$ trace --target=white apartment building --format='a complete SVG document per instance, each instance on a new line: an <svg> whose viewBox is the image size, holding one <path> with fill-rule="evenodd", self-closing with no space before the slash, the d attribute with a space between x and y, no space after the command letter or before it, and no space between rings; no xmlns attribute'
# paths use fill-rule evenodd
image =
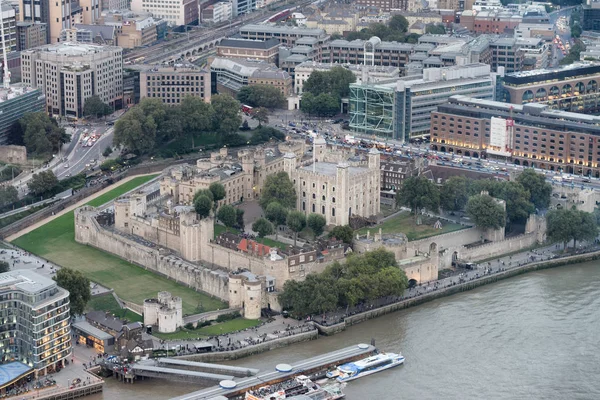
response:
<svg viewBox="0 0 600 400"><path fill-rule="evenodd" d="M135 12L148 12L157 18L166 20L170 26L175 26L188 25L199 20L199 8L197 0L131 0L131 10Z"/></svg>
<svg viewBox="0 0 600 400"><path fill-rule="evenodd" d="M64 367L64 361L71 355L72 349L71 345L70 312L69 292L57 286L56 282L29 270L15 270L0 274L0 320L2 324L0 331L0 356L3 361L16 360L34 369L37 375L45 375Z"/></svg>
<svg viewBox="0 0 600 400"><path fill-rule="evenodd" d="M115 108L121 108L123 96L123 70L122 51L121 47L65 42L26 50L21 53L21 61L22 83L35 88L41 88L46 96L46 109L49 114L71 118L82 118L86 99L94 95L98 96L106 103Z"/></svg>
<svg viewBox="0 0 600 400"><path fill-rule="evenodd" d="M213 22L216 23L229 20L232 16L233 9L231 2L222 1L217 3L213 4Z"/></svg>

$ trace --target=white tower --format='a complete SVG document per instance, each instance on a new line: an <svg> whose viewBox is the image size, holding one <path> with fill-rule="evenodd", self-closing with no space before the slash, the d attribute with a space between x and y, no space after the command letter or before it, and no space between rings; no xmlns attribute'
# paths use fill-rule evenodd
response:
<svg viewBox="0 0 600 400"><path fill-rule="evenodd" d="M7 55L4 26L3 19L0 24L0 34L2 35L2 39L3 61L3 67L4 71L3 80L3 85L5 89L10 89L10 72L8 68ZM0 13L1 11L2 1L0 0Z"/></svg>

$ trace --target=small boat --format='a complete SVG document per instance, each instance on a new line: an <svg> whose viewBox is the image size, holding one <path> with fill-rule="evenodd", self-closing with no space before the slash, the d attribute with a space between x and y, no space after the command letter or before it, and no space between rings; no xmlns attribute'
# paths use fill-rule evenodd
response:
<svg viewBox="0 0 600 400"><path fill-rule="evenodd" d="M338 366L335 370L327 372L326 376L329 378L336 378L338 382L346 382L357 379L361 377L369 375L391 368L395 367L404 363L405 359L401 354L389 353L381 353L362 360L345 364Z"/></svg>

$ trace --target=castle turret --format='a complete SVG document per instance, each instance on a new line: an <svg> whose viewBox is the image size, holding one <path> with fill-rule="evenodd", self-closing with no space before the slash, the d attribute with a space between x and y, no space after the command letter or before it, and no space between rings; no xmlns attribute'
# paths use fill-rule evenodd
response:
<svg viewBox="0 0 600 400"><path fill-rule="evenodd" d="M243 276L234 274L229 274L229 284L228 282L229 290L229 308L242 308L243 302L243 286L242 284L243 280Z"/></svg>
<svg viewBox="0 0 600 400"><path fill-rule="evenodd" d="M327 217L332 219L327 222L336 225L347 225L349 222L349 217L353 211L351 207L352 203L346 195L349 190L349 167L347 163L340 163L337 165L336 178L336 187L339 194L337 197L335 216Z"/></svg>
<svg viewBox="0 0 600 400"><path fill-rule="evenodd" d="M259 319L261 315L262 287L262 282L258 280L254 281L244 281L244 289L245 293L244 298L244 307L243 309L245 319Z"/></svg>

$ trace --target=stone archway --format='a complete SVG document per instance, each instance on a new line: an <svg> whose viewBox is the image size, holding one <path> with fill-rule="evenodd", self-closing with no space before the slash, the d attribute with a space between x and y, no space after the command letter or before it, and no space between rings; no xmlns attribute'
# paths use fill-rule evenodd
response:
<svg viewBox="0 0 600 400"><path fill-rule="evenodd" d="M517 159L515 159L514 162L515 165L520 165L520 161Z"/></svg>
<svg viewBox="0 0 600 400"><path fill-rule="evenodd" d="M445 146L441 146L440 149L440 151L445 153L446 151L446 147Z"/></svg>
<svg viewBox="0 0 600 400"><path fill-rule="evenodd" d="M471 155L470 151L465 151L464 155L467 157L470 157Z"/></svg>
<svg viewBox="0 0 600 400"><path fill-rule="evenodd" d="M477 158L479 158L479 154L477 152L473 152L472 157Z"/></svg>
<svg viewBox="0 0 600 400"><path fill-rule="evenodd" d="M417 286L418 285L418 281L415 279L410 279L408 282L408 288L412 288Z"/></svg>
<svg viewBox="0 0 600 400"><path fill-rule="evenodd" d="M456 251L454 251L452 255L452 265L455 265L459 259L459 253Z"/></svg>

